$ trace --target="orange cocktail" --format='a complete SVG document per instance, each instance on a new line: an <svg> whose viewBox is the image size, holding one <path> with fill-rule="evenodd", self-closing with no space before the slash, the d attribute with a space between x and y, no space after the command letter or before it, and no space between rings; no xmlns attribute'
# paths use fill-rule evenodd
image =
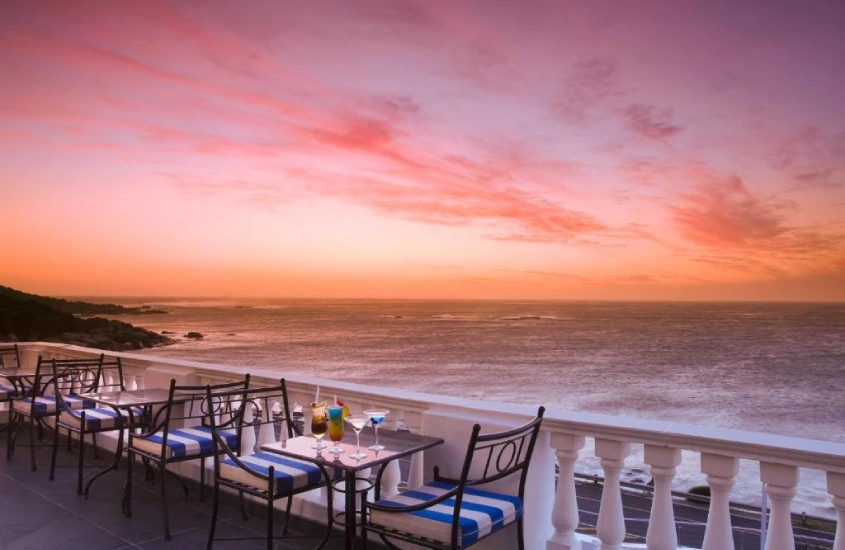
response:
<svg viewBox="0 0 845 550"><path fill-rule="evenodd" d="M328 451L336 455L342 453L343 449L338 444L343 438L344 434L343 419L343 408L339 406L333 406L327 408L328 416L328 433L329 437L334 443L333 447Z"/></svg>

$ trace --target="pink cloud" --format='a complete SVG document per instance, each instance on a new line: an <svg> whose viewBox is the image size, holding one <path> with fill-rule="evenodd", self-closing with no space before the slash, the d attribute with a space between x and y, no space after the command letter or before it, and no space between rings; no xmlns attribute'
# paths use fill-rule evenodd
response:
<svg viewBox="0 0 845 550"><path fill-rule="evenodd" d="M724 178L713 177L696 187L694 192L682 196L683 206L671 205L669 209L683 236L693 243L718 248L729 248L751 246L756 244L770 242L786 232L777 205L763 201L748 191L740 178L735 176Z"/></svg>
<svg viewBox="0 0 845 550"><path fill-rule="evenodd" d="M553 107L553 111L564 120L571 123L581 124L585 122L590 111L606 102L621 98L624 94L619 84L617 75L618 71L616 59L608 57L594 57L575 63L563 81L560 99Z"/></svg>
<svg viewBox="0 0 845 550"><path fill-rule="evenodd" d="M672 123L673 113L671 109L659 109L653 105L633 104L625 108L622 113L627 128L633 132L647 138L658 141L664 141L679 134L683 129L679 126Z"/></svg>

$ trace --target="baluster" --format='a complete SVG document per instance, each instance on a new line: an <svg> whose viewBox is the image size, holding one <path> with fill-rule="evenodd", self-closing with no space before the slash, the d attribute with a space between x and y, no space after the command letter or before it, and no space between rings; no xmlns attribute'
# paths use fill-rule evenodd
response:
<svg viewBox="0 0 845 550"><path fill-rule="evenodd" d="M845 473L827 472L827 482L828 492L831 496L832 503L837 513L837 525L834 545L832 550L845 550Z"/></svg>
<svg viewBox="0 0 845 550"><path fill-rule="evenodd" d="M422 486L424 482L424 453L417 453L411 456L411 462L409 471L408 486L412 488ZM423 416L421 411L402 411L402 416L407 427L410 432L416 434L422 434L422 428ZM388 418L391 418L389 413Z"/></svg>
<svg viewBox="0 0 845 550"><path fill-rule="evenodd" d="M559 468L556 496L552 513L552 523L555 529L553 536L547 541L546 550L580 550L581 544L575 533L579 523L579 517L576 493L574 471L579 452L585 446L585 438L582 436L554 433L551 436L551 443L556 452Z"/></svg>
<svg viewBox="0 0 845 550"><path fill-rule="evenodd" d="M124 385L126 389L131 391L131 390L135 389L136 385L136 377L133 375L128 375L124 376Z"/></svg>
<svg viewBox="0 0 845 550"><path fill-rule="evenodd" d="M654 491L650 516L647 532L646 542L648 550L676 550L678 545L671 491L671 484L681 460L681 450L674 448L650 445L645 445L644 461L651 466L651 471L654 482Z"/></svg>
<svg viewBox="0 0 845 550"><path fill-rule="evenodd" d="M620 475L626 458L630 452L630 443L617 441L596 439L595 444L596 455L600 458L605 477L596 532L601 543L600 550L619 550L624 539L626 530L625 526L620 483Z"/></svg>
<svg viewBox="0 0 845 550"><path fill-rule="evenodd" d="M381 480L380 497L384 498L396 495L399 492L398 487L401 480L401 473L398 461L395 460L388 463L385 467ZM389 413L379 429L383 430L387 429L395 431L400 426L400 421L406 413L402 410L396 410ZM422 453L418 453L412 456L411 472L414 470L414 460Z"/></svg>
<svg viewBox="0 0 845 550"><path fill-rule="evenodd" d="M242 455L250 455L254 453L256 442L256 437L254 427L252 424L254 417L255 403L250 400L246 402L244 409L244 421L245 425L242 431L241 440L241 448L240 450Z"/></svg>
<svg viewBox="0 0 845 550"><path fill-rule="evenodd" d="M793 498L796 493L799 477L798 467L772 463L760 462L760 477L771 504L770 522L766 539L766 550L795 550L795 544L792 525L790 505Z"/></svg>
<svg viewBox="0 0 845 550"><path fill-rule="evenodd" d="M135 382L134 383L134 387L130 389L133 389L141 390L145 389L144 379L143 374L136 374L134 377Z"/></svg>
<svg viewBox="0 0 845 550"><path fill-rule="evenodd" d="M734 550L734 545L729 505L730 493L735 481L739 465L738 459L730 457L705 453L701 454L701 471L707 475L707 481L710 488L711 498L705 534L701 550Z"/></svg>
<svg viewBox="0 0 845 550"><path fill-rule="evenodd" d="M273 422L273 412L277 404L277 400L274 398L269 398L264 400L263 419L259 429L257 445L259 450L261 446L277 442L276 441L275 429ZM282 430L282 436L283 440L287 435L285 430ZM289 421L291 419L285 419Z"/></svg>

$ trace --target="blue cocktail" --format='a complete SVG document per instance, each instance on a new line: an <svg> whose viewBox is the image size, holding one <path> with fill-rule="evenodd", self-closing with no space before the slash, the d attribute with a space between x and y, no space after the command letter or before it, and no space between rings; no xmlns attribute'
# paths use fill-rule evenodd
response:
<svg viewBox="0 0 845 550"><path fill-rule="evenodd" d="M376 442L375 444L370 446L369 449L375 451L383 450L385 447L379 444L378 433L379 425L383 422L389 411L385 409L372 409L363 411L369 418L375 430Z"/></svg>

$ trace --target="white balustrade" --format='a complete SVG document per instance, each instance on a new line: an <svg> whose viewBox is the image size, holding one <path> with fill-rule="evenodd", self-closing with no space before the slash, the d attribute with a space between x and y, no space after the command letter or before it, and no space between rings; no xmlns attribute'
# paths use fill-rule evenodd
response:
<svg viewBox="0 0 845 550"><path fill-rule="evenodd" d="M256 449L261 449L261 446L271 444L276 442L275 428L273 422L273 412L278 405L278 400L274 399L266 399L264 409L261 413L262 419L259 431ZM282 438L286 437L286 429L282 429Z"/></svg>
<svg viewBox="0 0 845 550"><path fill-rule="evenodd" d="M676 448L650 445L645 445L644 454L644 462L650 466L654 484L651 513L647 530L646 543L648 550L676 550L678 546L677 535L675 529L675 521L671 490L671 483L675 476L677 467L681 462L681 450Z"/></svg>
<svg viewBox="0 0 845 550"><path fill-rule="evenodd" d="M619 550L624 539L626 530L625 525L620 483L620 477L625 459L630 453L630 443L610 440L597 439L595 443L595 453L601 460L601 465L604 471L604 482L596 531L598 537L601 542L600 550Z"/></svg>
<svg viewBox="0 0 845 550"><path fill-rule="evenodd" d="M585 438L581 436L557 433L552 435L551 443L556 452L559 468L559 472L555 500L552 512L552 523L556 532L547 543L546 550L581 550L581 544L575 533L579 523L579 517L575 483L575 465L580 451L585 445Z"/></svg>
<svg viewBox="0 0 845 550"><path fill-rule="evenodd" d="M845 550L845 473L827 472L827 484L828 492L831 496L831 500L837 515L837 525L834 545L832 550Z"/></svg>
<svg viewBox="0 0 845 550"><path fill-rule="evenodd" d="M529 543L527 550L577 550L621 550L626 532L619 477L632 443L644 444L644 459L654 479L654 493L646 537L647 550L674 550L678 543L670 488L684 448L701 454L701 469L712 492L702 550L734 550L729 502L741 458L761 464L761 477L772 508L766 550L794 550L795 544L791 525L790 506L798 484L799 466L827 472L827 488L838 520L833 550L845 550L845 444L679 424L668 421L651 421L586 414L549 409L544 420L543 430L550 433L543 444L552 446L559 464L559 476L553 503L537 505L537 495L526 495L535 506L532 516L547 506L546 526L535 523L531 535L540 534L541 544ZM292 407L302 402L306 423L310 418L310 404L320 383L322 399L330 401L335 393L357 412L378 405L391 411L380 428L385 431L405 426L413 433L438 436L443 433L439 411L446 410L459 416L464 409L468 416L493 416L521 422L533 415L532 407L472 402L463 399L428 395L295 376L286 378ZM118 353L124 360L127 389L143 389L147 380L154 387L163 387L173 377L183 383L218 383L242 378L241 372L229 372L218 366L171 361L158 357L153 361ZM605 478L596 530L598 542L576 532L580 521L574 472L587 437L595 441L595 454L600 460ZM74 359L97 357L100 351L70 346L22 343L22 362L34 366L36 356ZM265 424L258 430L246 430L242 442L242 453L276 440L273 424ZM381 493L386 497L397 493L400 486L400 466L394 460L382 475ZM412 457L408 484L415 487L424 482L423 452ZM276 385L279 379L270 373L253 372L254 385ZM264 421L272 420L272 411L281 404L275 403L261 410ZM302 512L317 520L320 514L302 506ZM324 492L298 497L315 502ZM538 468L532 475L551 476L549 469ZM554 480L541 477L541 485L547 489ZM255 404L249 404L246 413L251 419ZM510 548L506 541L493 548Z"/></svg>
<svg viewBox="0 0 845 550"><path fill-rule="evenodd" d="M703 453L701 457L701 471L706 474L711 496L710 506L702 550L733 550L734 546L729 504L730 492L735 482L735 478L738 472L739 464L736 458L707 453Z"/></svg>
<svg viewBox="0 0 845 550"><path fill-rule="evenodd" d="M795 550L795 544L793 532L790 506L793 498L796 493L799 477L798 468L791 466L766 462L761 462L760 467L760 476L771 505L771 511L766 542L766 550Z"/></svg>
<svg viewBox="0 0 845 550"><path fill-rule="evenodd" d="M253 425L249 425L242 431L241 438L241 444L240 453L246 455L253 454L256 447L256 437ZM244 418L245 422L250 423L253 421L255 410L255 404L252 400L248 400L244 407Z"/></svg>

